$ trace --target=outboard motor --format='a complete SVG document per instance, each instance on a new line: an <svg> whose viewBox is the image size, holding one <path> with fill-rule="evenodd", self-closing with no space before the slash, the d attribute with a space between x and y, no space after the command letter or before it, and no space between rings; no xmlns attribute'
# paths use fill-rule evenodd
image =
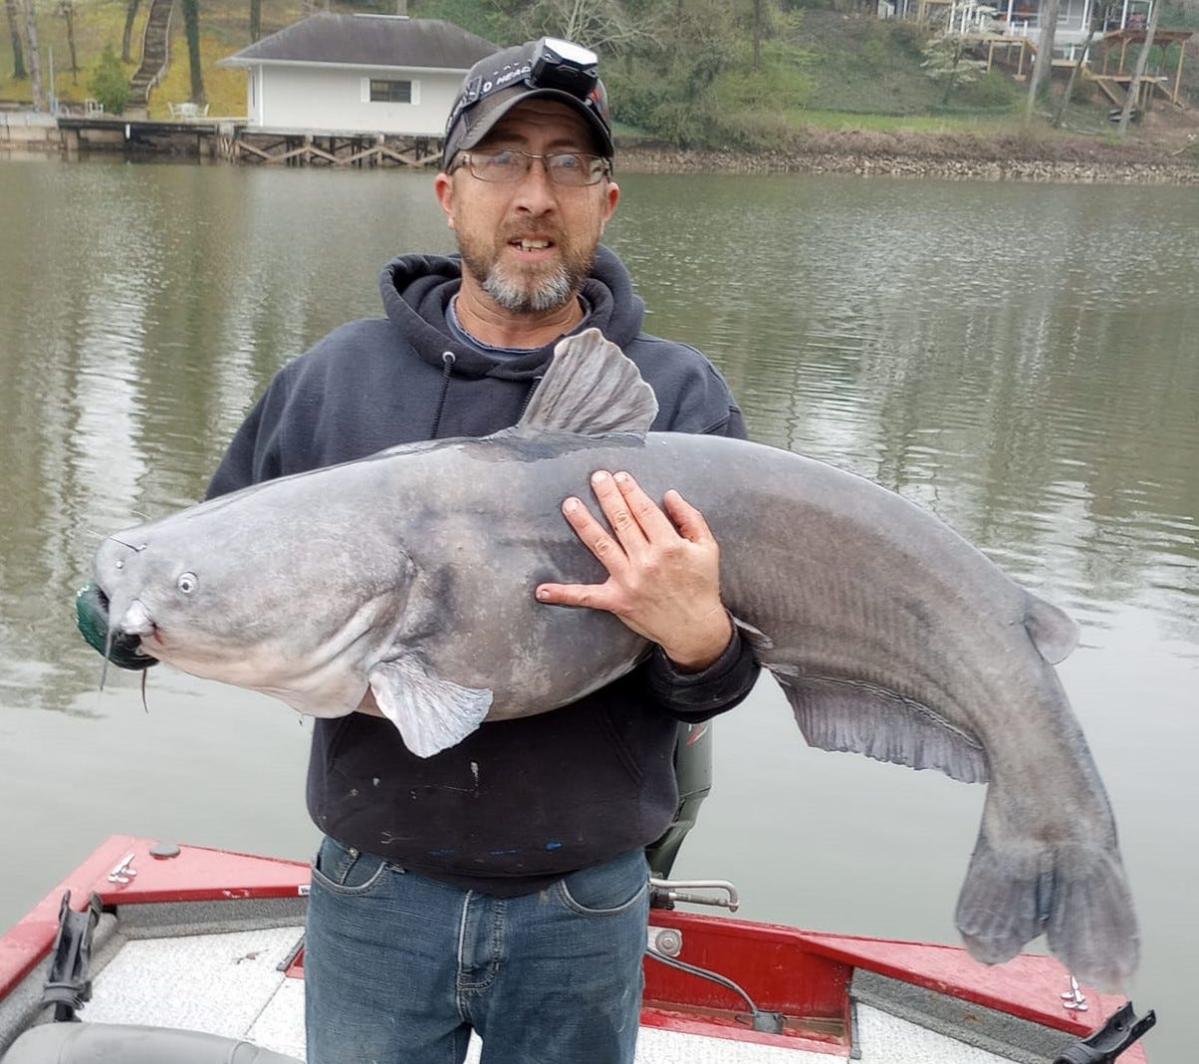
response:
<svg viewBox="0 0 1199 1064"><path fill-rule="evenodd" d="M680 724L674 755L674 767L679 797L674 820L663 836L645 848L653 877L668 878L685 837L697 821L700 807L710 790L712 782L712 722L708 721L697 724Z"/></svg>

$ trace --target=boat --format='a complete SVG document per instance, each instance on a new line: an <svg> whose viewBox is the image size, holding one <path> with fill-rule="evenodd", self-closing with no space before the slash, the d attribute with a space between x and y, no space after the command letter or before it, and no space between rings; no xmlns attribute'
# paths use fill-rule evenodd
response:
<svg viewBox="0 0 1199 1064"><path fill-rule="evenodd" d="M1026 954L996 968L983 967L957 947L834 934L681 911L677 905L701 903L737 909L737 890L723 880L686 883L655 879L645 967L646 984L636 1064L834 1064L839 1059L875 1064L1001 1064L1008 1061L1066 1064L1148 1064L1139 1036L1153 1024L1153 1013L1137 1019L1129 1002L1075 984L1055 959ZM219 1064L292 1064L303 1059L303 924L310 880L308 864L118 835L108 839L0 940L0 1060L5 1064ZM466 1059L478 1061L477 1039Z"/></svg>

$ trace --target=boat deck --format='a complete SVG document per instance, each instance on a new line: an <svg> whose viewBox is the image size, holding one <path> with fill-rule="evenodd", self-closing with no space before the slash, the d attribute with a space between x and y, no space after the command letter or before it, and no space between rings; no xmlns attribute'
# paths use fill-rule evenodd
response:
<svg viewBox="0 0 1199 1064"><path fill-rule="evenodd" d="M304 1060L303 981L287 974L288 963L302 937L302 926L286 926L238 932L152 938L125 942L95 980L93 999L81 1014L88 1022L135 1024L194 1030L244 1040ZM856 1008L860 1060L869 1064L1004 1064L1014 1059L970 1046L860 1002ZM644 1026L639 1037L637 1064L822 1064L850 1057L851 1048L830 1046L817 1050L760 1044ZM478 1062L481 1044L473 1038L467 1061Z"/></svg>
<svg viewBox="0 0 1199 1064"><path fill-rule="evenodd" d="M1087 1012L1065 1008L1066 972L1051 958L1024 955L996 969L977 965L959 948L825 934L733 919L653 910L650 937L672 933L680 962L713 971L743 987L761 1010L782 1016L781 1032L752 1030L747 1002L725 987L648 958L637 1064L823 1064L848 1059L874 1064L1047 1064L1066 1046L1100 1026L1124 1001L1089 991ZM304 1055L302 934L310 870L303 864L185 847L161 861L151 856L152 842L118 835L105 844L0 941L0 1055L36 1018L57 929L60 898L69 888L74 909L83 910L93 890L102 904L92 957L93 995L78 1017L87 1023L136 1025L193 1031L244 1040L303 1061ZM1145 1064L1142 1048L1134 1045L1121 1064ZM474 1040L467 1060L478 1062L481 1044Z"/></svg>

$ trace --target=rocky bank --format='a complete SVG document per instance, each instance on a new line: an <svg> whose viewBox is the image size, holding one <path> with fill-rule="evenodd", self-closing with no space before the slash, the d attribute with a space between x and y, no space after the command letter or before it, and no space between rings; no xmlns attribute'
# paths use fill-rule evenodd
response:
<svg viewBox="0 0 1199 1064"><path fill-rule="evenodd" d="M760 152L710 150L688 151L642 143L618 147L618 169L629 172L686 173L829 173L946 179L1050 182L1199 185L1199 139L1192 136L1162 144L1118 143L1092 138L1008 134L989 137L967 134L880 133L860 131L815 131L800 136L784 149Z"/></svg>

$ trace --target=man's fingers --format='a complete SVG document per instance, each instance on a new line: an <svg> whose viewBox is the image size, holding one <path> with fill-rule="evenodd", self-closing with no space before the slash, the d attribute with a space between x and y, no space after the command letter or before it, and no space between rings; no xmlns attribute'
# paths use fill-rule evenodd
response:
<svg viewBox="0 0 1199 1064"><path fill-rule="evenodd" d="M633 513L621 489L611 474L602 470L592 474L591 485L604 514L621 545L628 556L635 556L643 552L647 542L646 534Z"/></svg>
<svg viewBox="0 0 1199 1064"><path fill-rule="evenodd" d="M562 507L565 517L581 540L610 572L614 574L628 566L628 558L621 544L609 534L605 528L579 499L572 497L565 500Z"/></svg>
<svg viewBox="0 0 1199 1064"><path fill-rule="evenodd" d="M666 493L664 501L667 511L674 523L680 535L694 543L706 543L713 539L711 531L701 512L689 504L676 490L672 489Z"/></svg>
<svg viewBox="0 0 1199 1064"><path fill-rule="evenodd" d="M537 586L536 597L539 602L546 604L604 609L610 609L610 588L606 585L581 585L548 583Z"/></svg>
<svg viewBox="0 0 1199 1064"><path fill-rule="evenodd" d="M675 527L657 504L644 491L630 474L622 471L615 474L613 478L626 502L647 538L651 541L665 537L673 537L676 533Z"/></svg>

